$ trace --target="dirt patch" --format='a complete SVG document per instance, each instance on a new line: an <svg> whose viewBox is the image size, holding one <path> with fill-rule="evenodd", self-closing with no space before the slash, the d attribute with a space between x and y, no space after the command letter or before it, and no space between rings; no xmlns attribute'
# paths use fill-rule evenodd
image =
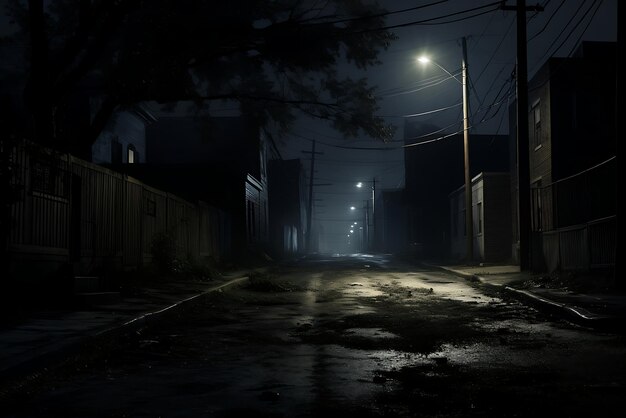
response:
<svg viewBox="0 0 626 418"><path fill-rule="evenodd" d="M283 280L279 280L276 276L266 273L261 273L255 272L250 275L247 283L243 287L244 289L252 291L261 292L277 293L301 291L306 290L291 282Z"/></svg>
<svg viewBox="0 0 626 418"><path fill-rule="evenodd" d="M536 276L521 283L518 287L523 289L536 288L558 289L580 293L613 293L623 291L617 288L613 276L607 273L571 272L554 272L556 273Z"/></svg>
<svg viewBox="0 0 626 418"><path fill-rule="evenodd" d="M337 344L348 348L368 350L393 350L417 353L430 353L439 349L442 343L452 341L464 341L484 336L486 332L473 326L473 317L462 313L467 313L468 306L459 302L433 298L426 303L418 303L410 305L395 303L393 295L376 301L372 301L367 298L360 298L360 302L374 306L384 305L384 315L378 312L350 315L341 318L321 321L294 329L293 334L305 342L315 344ZM354 334L349 330L362 328L377 329L401 338L389 337L374 338Z"/></svg>

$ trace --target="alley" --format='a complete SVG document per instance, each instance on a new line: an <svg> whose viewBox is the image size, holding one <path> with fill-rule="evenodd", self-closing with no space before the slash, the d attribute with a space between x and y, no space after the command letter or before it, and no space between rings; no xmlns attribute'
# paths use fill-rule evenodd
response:
<svg viewBox="0 0 626 418"><path fill-rule="evenodd" d="M407 264L386 257L357 255L325 257L271 268L235 286L208 294L190 307L117 340L91 345L70 361L17 390L0 405L4 416L17 417L152 416L266 417L353 416L533 416L550 413L560 416L597 415L617 408L625 397L626 345L622 336L594 332L548 317L520 303L447 273Z"/></svg>

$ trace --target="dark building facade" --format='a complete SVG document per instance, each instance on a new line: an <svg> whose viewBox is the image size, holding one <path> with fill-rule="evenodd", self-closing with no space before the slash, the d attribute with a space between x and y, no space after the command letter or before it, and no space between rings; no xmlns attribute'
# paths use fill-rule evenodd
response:
<svg viewBox="0 0 626 418"><path fill-rule="evenodd" d="M267 143L256 124L244 117L161 117L146 128L146 164L124 164L121 169L145 182L193 201L203 201L231 215L231 250L234 255L247 251L265 250L269 242L267 171Z"/></svg>
<svg viewBox="0 0 626 418"><path fill-rule="evenodd" d="M293 256L304 251L306 231L307 189L302 165L300 159L282 160L279 159L268 161L269 209L270 247L274 256L279 257Z"/></svg>
<svg viewBox="0 0 626 418"><path fill-rule="evenodd" d="M530 172L533 268L537 270L563 268L585 269L591 266L612 264L613 251L605 250L598 252L598 248L612 248L614 237L609 231L614 229L615 201L615 90L615 44L606 42L583 42L571 58L550 58L529 81L529 168ZM513 177L512 188L514 201L517 208L517 179ZM515 126L511 125L511 132L515 132Z"/></svg>
<svg viewBox="0 0 626 418"><path fill-rule="evenodd" d="M463 135L459 134L421 145L412 146L405 148L405 183L406 201L409 208L409 215L407 232L410 247L416 255L428 258L448 258L450 248L450 207L448 195L464 182L464 162ZM470 170L472 178L482 172L507 172L509 168L508 137L503 135L478 135L470 134ZM429 136L424 133L437 131L436 127L408 123L405 126L405 145L424 142L439 136L439 133Z"/></svg>
<svg viewBox="0 0 626 418"><path fill-rule="evenodd" d="M511 237L511 220L510 179L508 173L481 173L472 179L472 189L473 239L473 259L490 262L510 261L511 257L510 247ZM465 199L465 188L463 186L450 194L451 228L451 259L464 259L467 251L466 240Z"/></svg>
<svg viewBox="0 0 626 418"><path fill-rule="evenodd" d="M389 253L400 254L405 254L409 252L408 232L406 226L408 223L409 209L406 203L404 188L395 190L383 190L380 197L381 203L378 207L376 215L381 231L377 232L378 237L381 241L379 244L382 251Z"/></svg>

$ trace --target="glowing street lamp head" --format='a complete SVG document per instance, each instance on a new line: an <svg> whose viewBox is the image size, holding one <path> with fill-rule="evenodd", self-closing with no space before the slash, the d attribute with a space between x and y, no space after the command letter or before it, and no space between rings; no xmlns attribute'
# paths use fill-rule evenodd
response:
<svg viewBox="0 0 626 418"><path fill-rule="evenodd" d="M429 58L425 56L421 56L417 58L417 61L424 64L429 63L431 61L430 58Z"/></svg>
<svg viewBox="0 0 626 418"><path fill-rule="evenodd" d="M351 205L350 210L354 210L357 208L353 206L352 207Z"/></svg>
<svg viewBox="0 0 626 418"><path fill-rule="evenodd" d="M356 187L360 188L364 185L363 184L362 182L358 182L356 185Z"/></svg>

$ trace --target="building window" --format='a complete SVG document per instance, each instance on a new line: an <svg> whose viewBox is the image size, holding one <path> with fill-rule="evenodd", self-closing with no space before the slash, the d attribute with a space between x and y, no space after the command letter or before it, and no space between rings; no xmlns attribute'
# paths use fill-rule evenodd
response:
<svg viewBox="0 0 626 418"><path fill-rule="evenodd" d="M532 107L532 112L533 128L534 126L532 140L533 138L533 145L535 149L541 146L542 142L541 135L541 120L540 103L538 100Z"/></svg>
<svg viewBox="0 0 626 418"><path fill-rule="evenodd" d="M156 217L156 201L152 199L147 198L146 201L146 207L145 205L146 211L146 215L154 217Z"/></svg>
<svg viewBox="0 0 626 418"><path fill-rule="evenodd" d="M250 238L252 238L256 237L256 213L255 206L254 202L253 202L249 200L247 201L248 219L248 233Z"/></svg>
<svg viewBox="0 0 626 418"><path fill-rule="evenodd" d="M478 234L482 234L483 230L483 209L482 202L478 202L480 203L477 203L477 216L478 226L477 230Z"/></svg>
<svg viewBox="0 0 626 418"><path fill-rule="evenodd" d="M127 160L128 164L138 163L138 156L135 147L131 144L132 145L128 145L127 154Z"/></svg>

